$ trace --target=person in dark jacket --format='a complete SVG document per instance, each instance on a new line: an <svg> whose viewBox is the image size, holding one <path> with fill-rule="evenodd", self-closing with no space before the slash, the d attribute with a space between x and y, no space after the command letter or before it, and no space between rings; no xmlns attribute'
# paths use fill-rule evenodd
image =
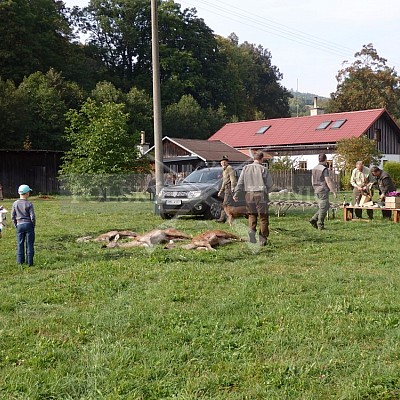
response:
<svg viewBox="0 0 400 400"><path fill-rule="evenodd" d="M329 172L327 164L327 159L326 154L319 154L319 164L312 169L312 185L314 190L315 196L318 202L319 209L309 221L312 226L317 229L321 230L325 229L324 222L330 206L329 201L329 192L331 191L334 197L337 198L336 189L329 175Z"/></svg>
<svg viewBox="0 0 400 400"><path fill-rule="evenodd" d="M388 173L382 170L379 167L375 166L371 168L371 174L375 177L376 181L375 185L378 186L380 197L380 199L384 204L386 196L389 192L393 192L397 190L391 178ZM391 218L392 212L389 210L382 210L382 216L385 218Z"/></svg>

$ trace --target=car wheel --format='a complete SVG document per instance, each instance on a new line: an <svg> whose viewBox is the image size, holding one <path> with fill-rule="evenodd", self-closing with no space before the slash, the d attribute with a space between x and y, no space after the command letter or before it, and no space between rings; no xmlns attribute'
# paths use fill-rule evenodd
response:
<svg viewBox="0 0 400 400"><path fill-rule="evenodd" d="M208 219L219 219L221 215L222 209L222 203L214 199L212 199L207 210L204 215L205 218Z"/></svg>
<svg viewBox="0 0 400 400"><path fill-rule="evenodd" d="M159 213L161 218L164 219L172 219L173 216L172 215L165 212L161 206L160 208L160 213Z"/></svg>

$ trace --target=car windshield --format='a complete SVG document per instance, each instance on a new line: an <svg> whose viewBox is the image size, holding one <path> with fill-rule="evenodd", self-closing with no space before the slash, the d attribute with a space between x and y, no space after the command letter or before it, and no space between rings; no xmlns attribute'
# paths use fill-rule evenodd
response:
<svg viewBox="0 0 400 400"><path fill-rule="evenodd" d="M221 169L215 168L217 169L211 169L203 168L205 169L200 169L193 172L185 178L183 182L186 183L205 183L217 181L218 179L222 178L222 167Z"/></svg>

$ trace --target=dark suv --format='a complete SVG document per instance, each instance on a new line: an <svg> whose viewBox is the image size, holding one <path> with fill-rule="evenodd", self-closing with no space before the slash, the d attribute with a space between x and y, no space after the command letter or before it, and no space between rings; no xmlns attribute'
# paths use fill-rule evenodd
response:
<svg viewBox="0 0 400 400"><path fill-rule="evenodd" d="M222 167L210 167L195 170L189 175L179 184L167 186L161 189L157 201L161 218L165 219L169 219L176 215L202 215L208 219L219 219L222 208L222 199L218 198L217 194L221 185L222 175Z"/></svg>

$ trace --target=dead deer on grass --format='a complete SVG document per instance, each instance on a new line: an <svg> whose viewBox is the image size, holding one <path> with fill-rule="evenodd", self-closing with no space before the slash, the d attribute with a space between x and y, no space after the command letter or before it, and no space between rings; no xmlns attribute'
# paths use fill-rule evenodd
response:
<svg viewBox="0 0 400 400"><path fill-rule="evenodd" d="M187 249L193 249L204 250L215 251L214 247L223 245L229 243L233 241L239 241L242 239L237 236L228 232L220 230L209 230L193 238L190 244L182 246L182 248Z"/></svg>

